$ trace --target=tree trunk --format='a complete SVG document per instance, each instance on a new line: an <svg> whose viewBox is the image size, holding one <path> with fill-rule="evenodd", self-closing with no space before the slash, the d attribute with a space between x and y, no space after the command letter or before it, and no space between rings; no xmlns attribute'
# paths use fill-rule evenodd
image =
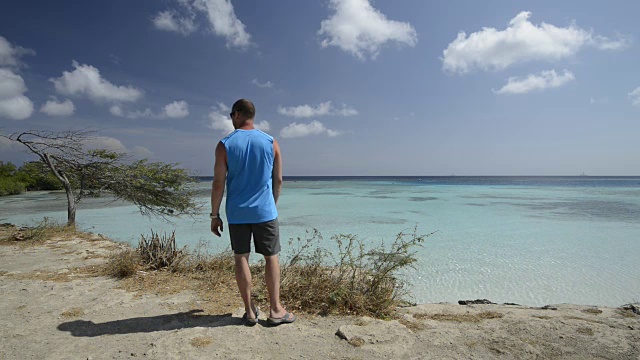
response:
<svg viewBox="0 0 640 360"><path fill-rule="evenodd" d="M70 184L66 183L64 183L64 187L66 192L68 203L68 219L67 226L73 226L75 229L76 215L76 207L75 198L72 190Z"/></svg>

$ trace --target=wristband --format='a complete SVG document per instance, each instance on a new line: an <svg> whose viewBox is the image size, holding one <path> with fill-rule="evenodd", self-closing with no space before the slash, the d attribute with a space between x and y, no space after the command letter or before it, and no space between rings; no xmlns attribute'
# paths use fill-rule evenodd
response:
<svg viewBox="0 0 640 360"><path fill-rule="evenodd" d="M221 219L219 214L216 214L210 213L210 217L212 220L215 219Z"/></svg>

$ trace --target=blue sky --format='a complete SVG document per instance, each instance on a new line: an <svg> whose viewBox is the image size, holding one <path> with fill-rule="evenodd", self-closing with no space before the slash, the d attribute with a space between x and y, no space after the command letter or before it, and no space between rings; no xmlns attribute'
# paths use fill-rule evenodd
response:
<svg viewBox="0 0 640 360"><path fill-rule="evenodd" d="M257 107L256 123L281 142L285 175L575 175L640 175L640 28L637 24L640 1L585 2L581 1L465 1L433 2L418 0L229 1L225 0L107 1L56 1L4 0L0 6L0 129L5 133L34 129L54 131L89 127L101 130L96 144L159 161L176 162L202 175L212 175L214 145L229 132L228 108L239 98L250 98ZM19 163L32 158L18 146L0 138L0 160Z"/></svg>

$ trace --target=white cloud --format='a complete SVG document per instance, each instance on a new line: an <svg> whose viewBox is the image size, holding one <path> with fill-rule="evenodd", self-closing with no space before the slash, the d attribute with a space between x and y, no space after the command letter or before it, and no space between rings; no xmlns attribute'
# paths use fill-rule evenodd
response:
<svg viewBox="0 0 640 360"><path fill-rule="evenodd" d="M183 17L179 16L176 12L171 10L166 10L168 11L163 11L157 14L152 20L155 27L160 30L176 32L187 35L196 31L198 27L195 23L193 17Z"/></svg>
<svg viewBox="0 0 640 360"><path fill-rule="evenodd" d="M111 151L123 153L128 151L124 144L120 140L110 137L102 136L99 136L88 139L86 142L87 147L93 149L106 149Z"/></svg>
<svg viewBox="0 0 640 360"><path fill-rule="evenodd" d="M262 88L273 88L274 84L272 82L268 81L265 83L260 83L257 79L253 79L252 83L256 85L257 87Z"/></svg>
<svg viewBox="0 0 640 360"><path fill-rule="evenodd" d="M0 98L8 98L18 96L22 94L28 90L23 79L21 76L8 69L0 68Z"/></svg>
<svg viewBox="0 0 640 360"><path fill-rule="evenodd" d="M129 152L133 155L132 156L138 159L146 159L151 157L155 154L147 148L140 146L136 146Z"/></svg>
<svg viewBox="0 0 640 360"><path fill-rule="evenodd" d="M20 57L24 55L35 55L35 51L31 49L24 48L19 46L14 46L4 37L0 36L0 66L18 68L25 65L20 61Z"/></svg>
<svg viewBox="0 0 640 360"><path fill-rule="evenodd" d="M352 116L358 114L358 111L343 104L342 109L335 108L330 101L322 103L315 107L308 105L304 105L293 107L279 107L277 112L283 115L299 118L305 118L317 116L335 115L344 116Z"/></svg>
<svg viewBox="0 0 640 360"><path fill-rule="evenodd" d="M335 137L340 135L342 133L339 131L328 129L327 129L327 135L331 137Z"/></svg>
<svg viewBox="0 0 640 360"><path fill-rule="evenodd" d="M610 100L606 97L598 98L590 97L590 104L603 104L608 102Z"/></svg>
<svg viewBox="0 0 640 360"><path fill-rule="evenodd" d="M479 31L472 33L467 37L464 31L459 32L456 39L443 51L443 70L463 74L475 68L487 71L492 70L502 70L513 64L537 60L546 61L553 61L573 56L584 46L591 46L601 49L608 50L624 48L629 45L629 39L622 37L617 40L611 40L580 28L573 23L566 27L559 27L542 22L539 26L528 21L532 12L523 11L510 20L509 25L506 29L502 30L486 27Z"/></svg>
<svg viewBox="0 0 640 360"><path fill-rule="evenodd" d="M188 103L185 101L175 101L163 107L162 115L171 118L183 118L189 115L188 107Z"/></svg>
<svg viewBox="0 0 640 360"><path fill-rule="evenodd" d="M640 86L633 91L628 94L628 95L631 99L634 106L640 106Z"/></svg>
<svg viewBox="0 0 640 360"><path fill-rule="evenodd" d="M372 7L369 0L330 0L330 6L335 12L331 17L322 21L318 34L327 36L321 43L321 47L335 46L363 60L368 56L375 59L379 53L381 47L388 42L396 42L414 47L417 42L417 34L411 23L389 20L378 10Z"/></svg>
<svg viewBox="0 0 640 360"><path fill-rule="evenodd" d="M571 81L575 80L575 76L569 70L564 70L563 74L559 75L553 70L548 71L542 71L539 75L529 74L526 78L512 77L509 78L507 84L497 91L493 91L497 94L524 94L533 91L540 91L549 88L554 88L559 87Z"/></svg>
<svg viewBox="0 0 640 360"><path fill-rule="evenodd" d="M68 99L63 102L57 102L57 99L53 99L48 101L41 107L40 111L50 116L71 116L75 111L75 107L72 101Z"/></svg>
<svg viewBox="0 0 640 360"><path fill-rule="evenodd" d="M122 109L119 105L112 105L109 110L110 112L113 116L122 117L124 116L124 113Z"/></svg>
<svg viewBox="0 0 640 360"><path fill-rule="evenodd" d="M188 104L186 101L175 101L166 105L165 105L159 113L154 113L149 107L142 111L138 110L125 112L123 108L119 105L115 105L111 106L109 111L113 116L122 117L126 117L130 119L147 118L157 119L172 118L183 118L189 115Z"/></svg>
<svg viewBox="0 0 640 360"><path fill-rule="evenodd" d="M212 30L214 34L225 37L227 41L227 47L234 47L245 48L251 45L251 35L246 32L244 24L237 18L230 0L195 0L194 7L206 13Z"/></svg>
<svg viewBox="0 0 640 360"><path fill-rule="evenodd" d="M254 127L264 132L266 132L270 131L270 126L269 122L265 120L266 121L258 121L254 122Z"/></svg>
<svg viewBox="0 0 640 360"><path fill-rule="evenodd" d="M326 133L328 136L333 137L338 136L341 132L325 128L325 125L318 121L315 120L307 124L303 123L292 123L287 126L280 131L280 135L284 138L290 138L303 137L311 135L316 135Z"/></svg>
<svg viewBox="0 0 640 360"><path fill-rule="evenodd" d="M160 30L177 32L186 35L194 32L200 27L196 22L196 17L200 14L207 19L207 26L213 34L226 38L226 47L246 48L252 44L251 39L251 35L247 32L244 24L240 21L235 13L234 8L230 0L177 0L179 7L160 12L151 19L155 28Z"/></svg>
<svg viewBox="0 0 640 360"><path fill-rule="evenodd" d="M11 70L6 68L0 68L0 118L7 118L13 120L23 120L29 118L32 114L34 110L33 104L30 99L23 95L27 90L27 88L22 77Z"/></svg>
<svg viewBox="0 0 640 360"><path fill-rule="evenodd" d="M113 84L102 77L98 69L92 66L84 64L81 65L74 60L72 64L75 69L71 72L64 71L62 76L58 78L51 78L50 81L54 83L56 92L67 95L84 95L95 101L126 102L135 102L144 96L142 91L131 86L118 86Z"/></svg>
<svg viewBox="0 0 640 360"><path fill-rule="evenodd" d="M220 111L224 112L228 112L232 109L230 107L225 104L221 102L217 102L219 103L217 104Z"/></svg>
<svg viewBox="0 0 640 360"><path fill-rule="evenodd" d="M221 130L227 134L233 132L235 129L231 120L227 113L230 109L228 106L221 102L220 102L217 109L215 108L207 115L210 121L209 128L216 130Z"/></svg>
<svg viewBox="0 0 640 360"><path fill-rule="evenodd" d="M333 114L346 117L350 116L354 116L358 114L357 110L353 109L355 108L349 108L344 103L341 109L334 109L334 110Z"/></svg>
<svg viewBox="0 0 640 360"><path fill-rule="evenodd" d="M331 109L331 102L327 101L318 105L317 107L313 107L309 105L304 105L293 107L279 107L277 112L283 115L295 117L300 118L304 118L308 117L328 115Z"/></svg>

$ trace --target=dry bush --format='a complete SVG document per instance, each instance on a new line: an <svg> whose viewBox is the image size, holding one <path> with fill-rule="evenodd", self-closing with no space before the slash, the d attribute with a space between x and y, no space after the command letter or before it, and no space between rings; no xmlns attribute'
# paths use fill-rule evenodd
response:
<svg viewBox="0 0 640 360"><path fill-rule="evenodd" d="M376 317L388 317L398 305L404 302L404 298L408 293L405 282L400 275L400 270L411 266L416 261L414 248L420 245L428 235L417 235L416 229L411 233L400 232L389 248L383 244L371 250L366 249L363 241L353 235L338 235L331 237L339 249L336 255L317 245L323 240L321 235L315 228L305 240L298 238L297 244L290 240L290 246L294 247L293 255L281 265L281 298L288 308L325 315L333 314L370 315Z"/></svg>
<svg viewBox="0 0 640 360"><path fill-rule="evenodd" d="M174 271L179 269L182 261L186 259L187 254L184 248L180 250L177 249L174 230L169 237L165 234L161 237L152 230L149 239L142 235L137 249L142 263L147 267L156 270L164 268Z"/></svg>
<svg viewBox="0 0 640 360"><path fill-rule="evenodd" d="M135 249L125 249L114 253L110 256L105 266L104 271L106 275L120 279L132 276L137 270L141 259Z"/></svg>

